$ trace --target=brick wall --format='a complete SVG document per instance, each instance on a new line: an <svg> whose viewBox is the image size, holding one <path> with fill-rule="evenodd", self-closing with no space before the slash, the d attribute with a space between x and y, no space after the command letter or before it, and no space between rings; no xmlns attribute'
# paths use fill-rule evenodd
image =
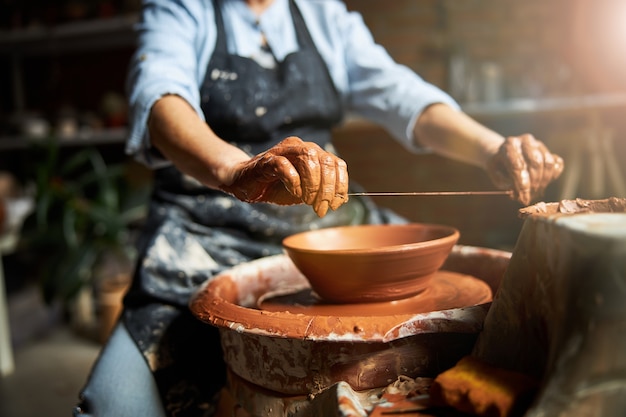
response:
<svg viewBox="0 0 626 417"><path fill-rule="evenodd" d="M626 67L626 4L620 0L523 0L395 0L388 2L373 0L344 0L349 9L360 12L379 44L384 45L396 60L409 66L433 83L447 89L449 59L454 54L463 54L471 66L479 67L483 62L495 62L501 67L508 96L547 95L561 95L613 89L626 90L626 81L622 75ZM603 84L600 76L591 74L591 67L603 67L605 77L609 77L611 85Z"/></svg>
<svg viewBox="0 0 626 417"><path fill-rule="evenodd" d="M462 57L466 68L466 80L473 80L472 86L479 84L482 65L487 62L497 64L503 81L501 93L502 98L560 96L603 91L626 90L624 77L598 77L604 81L611 79L611 85L601 84L591 77L587 62L602 62L607 56L593 55L591 43L583 47L582 40L591 38L584 33L593 23L579 23L590 11L584 7L594 6L592 10L621 3L621 0L523 0L394 0L388 3L377 0L344 0L348 8L360 12L377 42L384 46L397 61L410 67L427 80L448 91L460 101L481 99L482 89L459 88L451 82L450 65L452 57ZM382 130L372 125L356 123L347 125L335 131L336 146L349 165L351 178L371 190L449 190L492 189L491 183L482 170L432 155L413 155L408 153ZM461 229L461 243L493 247L513 247L522 223L517 217L518 205L502 197L427 197L378 198L379 203L395 210L414 221L437 222L453 225ZM516 120L486 120L482 121L504 134L516 134L529 131L546 141L554 121L540 118ZM554 201L557 197L558 182L549 188L543 200ZM555 123L570 125L571 120L559 120Z"/></svg>
<svg viewBox="0 0 626 417"><path fill-rule="evenodd" d="M376 41L386 47L392 57L403 64L407 65L435 84L444 87L446 75L445 18L439 0L396 0L385 2L378 0L346 0L345 2L350 10L354 10L361 13L365 22L371 30Z"/></svg>

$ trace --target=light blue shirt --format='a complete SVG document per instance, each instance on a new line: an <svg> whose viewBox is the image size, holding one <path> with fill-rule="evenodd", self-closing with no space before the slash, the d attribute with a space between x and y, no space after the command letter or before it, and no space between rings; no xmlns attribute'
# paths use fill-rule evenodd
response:
<svg viewBox="0 0 626 417"><path fill-rule="evenodd" d="M341 0L296 0L316 47L327 65L332 79L348 113L367 119L382 126L395 138L410 150L420 149L413 142L413 127L416 119L425 108L434 103L445 103L457 109L458 105L448 94L424 80L407 67L394 62L383 47L375 43L360 14L348 11ZM136 155L138 159L155 166L161 162L149 158L150 140L146 126L149 112L155 101L166 94L176 94L187 100L202 118L200 89L216 40L216 28L212 0L145 0L141 21L138 25L139 45L131 61L128 77L128 91L130 107L130 133L127 143L127 153ZM221 0L229 52L250 57L257 53L262 31L277 60L281 61L286 55L299 49L290 13L288 0L276 0L258 19L242 0Z"/></svg>

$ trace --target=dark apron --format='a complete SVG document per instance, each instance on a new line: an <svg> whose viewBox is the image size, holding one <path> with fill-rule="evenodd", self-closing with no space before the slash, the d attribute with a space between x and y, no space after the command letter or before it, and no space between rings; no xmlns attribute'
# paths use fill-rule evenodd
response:
<svg viewBox="0 0 626 417"><path fill-rule="evenodd" d="M153 370L167 413L178 416L207 416L213 414L217 395L225 383L225 369L217 329L192 317L187 307L190 296L207 279L238 264L282 252L281 242L284 237L300 231L348 224L404 222L390 211L378 209L370 200L354 199L321 219L306 205L284 206L244 203L227 194L209 189L186 177L172 166L155 171L155 185L147 220L139 244L140 259L131 289L125 299L124 323ZM215 0L217 43L201 88L202 106L207 122L218 135L253 154L263 151L291 134L326 147L331 139L330 129L342 118L341 102L325 64L314 45L300 13L292 0L290 6L300 50L290 54L273 69L264 68L251 59L228 54L219 1Z"/></svg>

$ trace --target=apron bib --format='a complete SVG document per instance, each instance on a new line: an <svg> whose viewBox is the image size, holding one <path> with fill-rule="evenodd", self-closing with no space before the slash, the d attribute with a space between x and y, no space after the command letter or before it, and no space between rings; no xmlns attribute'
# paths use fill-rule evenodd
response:
<svg viewBox="0 0 626 417"><path fill-rule="evenodd" d="M295 135L324 147L331 139L330 129L342 120L343 113L340 97L332 81L325 63L315 47L304 21L293 0L289 2L299 49L287 55L283 61L277 62L275 68L265 68L252 59L228 53L223 19L218 1L214 0L218 35L215 48L201 90L201 105L207 121L219 137L237 144L241 148L255 155L269 148L288 136Z"/></svg>

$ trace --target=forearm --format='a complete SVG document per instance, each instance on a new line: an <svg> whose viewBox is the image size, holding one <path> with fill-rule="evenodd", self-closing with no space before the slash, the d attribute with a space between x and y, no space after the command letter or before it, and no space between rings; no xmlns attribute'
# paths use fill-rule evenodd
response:
<svg viewBox="0 0 626 417"><path fill-rule="evenodd" d="M193 177L208 187L216 189L221 185L229 185L233 180L236 166L249 159L248 155L238 148L220 139L196 113L188 103L179 96L169 95L157 100L152 109L148 124L152 144L168 159L184 173Z"/></svg>
<svg viewBox="0 0 626 417"><path fill-rule="evenodd" d="M419 117L414 128L414 137L417 144L430 148L436 153L449 158L485 168L489 158L496 154L504 139L501 135L482 125L465 114L454 109L444 104L434 104L427 108Z"/></svg>

